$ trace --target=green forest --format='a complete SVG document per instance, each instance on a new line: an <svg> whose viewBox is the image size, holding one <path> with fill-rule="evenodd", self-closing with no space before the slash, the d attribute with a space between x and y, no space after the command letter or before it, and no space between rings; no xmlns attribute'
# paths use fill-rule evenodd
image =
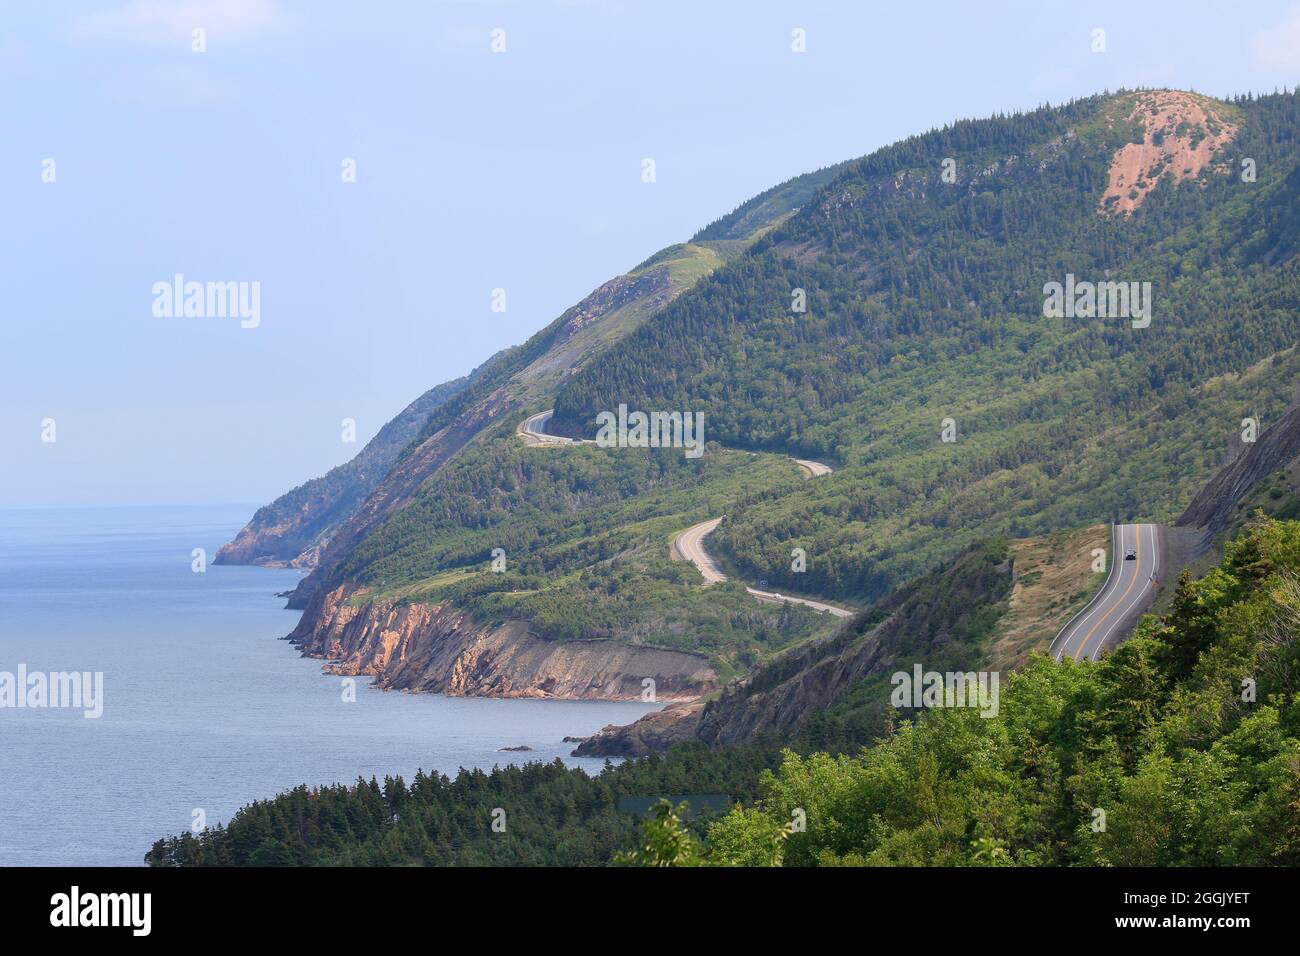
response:
<svg viewBox="0 0 1300 956"><path fill-rule="evenodd" d="M737 580L866 607L983 539L1034 535L1111 520L1171 520L1231 452L1243 416L1274 421L1290 400L1300 364L1294 345L1297 275L1292 211L1300 200L1297 96L1243 97L1215 107L1240 128L1231 150L1256 160L1257 182L1215 171L1178 186L1162 181L1131 219L1099 214L1098 201L1114 151L1137 135L1128 117L1134 93L951 125L783 185L717 221L696 238L728 243L758 216L777 224L559 386L552 432L591 436L597 412L619 406L702 412L710 452L695 462L676 452L582 447L524 449L505 420L481 434L347 554L330 575L401 600L454 599L480 619L523 618L548 639L625 638L709 655L728 675L827 629L810 615L759 608L735 585L702 591L692 568L667 561L670 537L693 522L723 516L708 546ZM1041 287L1068 274L1151 281L1156 312L1149 328L1134 329L1126 319L1045 318ZM564 324L558 320L521 348L501 354L431 415L420 437L436 432L544 352ZM835 474L804 481L785 456L811 457L835 465ZM507 554L507 574L485 571L495 548ZM807 293L807 312L791 312L793 289ZM956 182L941 181L943 159L955 160ZM807 555L802 571L790 561L796 547ZM956 441L941 440L949 418Z"/></svg>
<svg viewBox="0 0 1300 956"><path fill-rule="evenodd" d="M1295 865L1300 853L1300 497L1277 474L1242 492L1230 542L1197 557L1128 641L1098 662L1056 663L1041 654L1001 680L999 712L888 707L892 663L958 671L986 666L1017 582L1016 540L1133 519L1170 524L1217 469L1240 451L1242 418L1273 424L1297 397L1296 301L1300 295L1300 97L1290 93L1203 102L1238 131L1212 165L1178 185L1164 177L1130 217L1100 203L1117 149L1142 137L1132 117L1139 94L1122 93L942 128L769 190L699 232L710 260L680 295L611 336L577 369L523 395L513 379L562 339L571 310L524 345L499 354L441 398L408 448L447 428L458 451L329 568L330 582L360 585L354 601L452 603L483 624L519 619L547 640L613 640L705 654L726 684L706 701L686 745L589 774L554 762L295 790L247 806L224 826L158 841L145 858L151 865L1006 865ZM703 415L708 454L689 460L681 450L525 445L513 431L522 416L554 404L553 434L590 438L599 412L627 407ZM1149 327L1118 318L1045 316L1044 285L1067 278L1151 283L1154 309ZM706 589L692 564L669 559L675 534L713 517L722 521L707 543L732 580ZM861 611L843 623L795 604L756 602L742 583L845 602ZM697 811L665 799L645 818L619 808L619 800L693 795L724 795L726 812ZM1078 577L1041 605L1065 613L1090 593ZM825 461L835 472L809 479L791 458ZM1039 636L1030 630L1018 646L1020 662ZM1237 175L1248 158L1258 177Z"/></svg>

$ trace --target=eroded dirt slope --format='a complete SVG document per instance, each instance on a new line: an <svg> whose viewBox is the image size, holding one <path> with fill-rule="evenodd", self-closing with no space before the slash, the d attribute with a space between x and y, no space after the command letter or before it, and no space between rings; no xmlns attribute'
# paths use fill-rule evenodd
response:
<svg viewBox="0 0 1300 956"><path fill-rule="evenodd" d="M1101 199L1100 208L1103 213L1129 215L1138 208L1163 177L1170 176L1174 184L1197 176L1215 161L1237 132L1237 126L1225 119L1219 107L1209 98L1182 91L1152 91L1137 95L1128 121L1141 123L1144 135L1141 142L1129 143L1117 151L1110 165L1108 186Z"/></svg>

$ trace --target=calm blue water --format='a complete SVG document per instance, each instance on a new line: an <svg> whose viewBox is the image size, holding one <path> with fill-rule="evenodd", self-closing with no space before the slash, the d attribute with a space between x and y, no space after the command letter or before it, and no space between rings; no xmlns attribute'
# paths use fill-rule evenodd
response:
<svg viewBox="0 0 1300 956"><path fill-rule="evenodd" d="M89 721L80 710L0 708L0 865L138 864L155 839L189 829L194 809L203 808L209 825L226 821L239 806L303 783L320 784L433 769L453 774L457 768L556 758L596 771L604 761L571 759L564 735L587 735L610 723L626 723L656 707L624 703L465 699L378 691L359 677L355 703L343 703L339 678L321 674L319 661L304 659L281 638L294 627L300 612L286 611L274 592L290 589L300 577L297 571L209 565L204 575L191 572L191 550L202 546L211 557L252 512L246 507L163 508L0 511L0 671L103 671L104 716ZM532 754L500 754L499 747L533 746Z"/></svg>

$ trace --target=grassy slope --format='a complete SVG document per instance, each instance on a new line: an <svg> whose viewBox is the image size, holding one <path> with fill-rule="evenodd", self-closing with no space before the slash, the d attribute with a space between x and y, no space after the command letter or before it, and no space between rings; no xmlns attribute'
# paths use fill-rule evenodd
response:
<svg viewBox="0 0 1300 956"><path fill-rule="evenodd" d="M988 655L988 666L994 670L1010 670L1023 665L1033 651L1044 651L1063 625L1091 599L1104 582L1106 574L1094 572L1092 550L1100 548L1111 551L1110 525L1094 525L1087 528L1058 532L1038 538L1022 539L1011 542L1010 551L1016 575L1006 613L999 622Z"/></svg>

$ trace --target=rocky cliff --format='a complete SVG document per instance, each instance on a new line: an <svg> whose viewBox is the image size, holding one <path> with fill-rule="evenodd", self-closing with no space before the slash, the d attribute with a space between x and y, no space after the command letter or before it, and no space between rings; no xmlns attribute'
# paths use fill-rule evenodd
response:
<svg viewBox="0 0 1300 956"><path fill-rule="evenodd" d="M612 641L552 641L530 634L526 622L514 620L491 626L480 625L463 612L445 604L371 602L353 588L341 587L315 596L297 628L288 638L305 656L326 659L328 673L373 676L381 688L441 693L453 696L522 697L572 699L641 700L644 679L653 679L656 699L663 701L691 700L717 687L717 674L704 658L683 652L627 645Z"/></svg>
<svg viewBox="0 0 1300 956"><path fill-rule="evenodd" d="M379 485L408 443L420 432L428 416L461 393L475 378L478 372L438 386L423 394L383 427L352 460L289 491L258 511L234 539L221 547L213 563L315 568L322 548L337 527L350 516L367 496Z"/></svg>
<svg viewBox="0 0 1300 956"><path fill-rule="evenodd" d="M1196 496L1177 522L1178 527L1202 529L1208 541L1228 528L1236 515L1237 506L1263 478L1295 461L1300 455L1300 405L1285 413L1284 417L1260 433L1257 440L1217 473Z"/></svg>
<svg viewBox="0 0 1300 956"><path fill-rule="evenodd" d="M1126 144L1114 156L1108 172L1108 184L1098 206L1105 213L1131 215L1165 177L1176 184L1186 179L1194 179L1208 166L1213 165L1220 174L1228 172L1229 166L1224 159L1224 150L1238 132L1237 126L1225 118L1230 109L1208 97L1177 90L1157 90L1136 94L1127 120L1140 125L1142 141Z"/></svg>

